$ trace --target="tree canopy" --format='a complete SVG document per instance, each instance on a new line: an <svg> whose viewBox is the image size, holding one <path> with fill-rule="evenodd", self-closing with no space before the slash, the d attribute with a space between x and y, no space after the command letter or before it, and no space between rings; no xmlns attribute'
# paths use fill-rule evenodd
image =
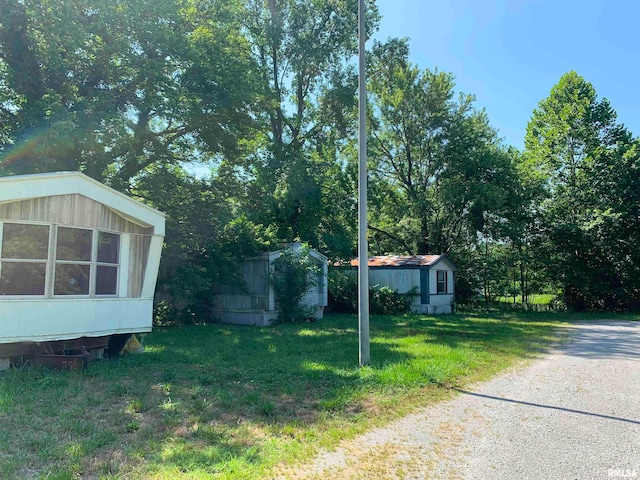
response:
<svg viewBox="0 0 640 480"><path fill-rule="evenodd" d="M540 203L540 222L543 247L550 271L555 268L554 278L562 290L566 303L577 309L618 308L639 300L636 280L640 265L634 259L633 247L638 237L637 197L640 186L636 173L638 166L637 143L623 126L616 122L616 113L606 99L598 100L593 86L573 70L563 76L547 98L541 101L527 127L525 157L542 175L544 194Z"/></svg>
<svg viewBox="0 0 640 480"><path fill-rule="evenodd" d="M350 259L356 252L357 192L357 77L354 66L357 49L357 0L0 0L0 175L76 169L168 212L167 242L158 285L158 297L175 316L209 316L211 287L222 278L233 280L235 259L292 241L305 241L337 262ZM566 73L531 115L522 152L503 143L484 110L476 106L474 95L457 92L453 73L413 66L406 38L374 42L368 54L368 138L371 253L379 254L448 254L458 265L458 293L469 296L480 290L488 297L508 294L526 299L531 292L559 293L567 306L578 309L631 308L640 304L640 144L619 122L614 108L575 72ZM367 1L369 36L380 21L374 1Z"/></svg>
<svg viewBox="0 0 640 480"><path fill-rule="evenodd" d="M409 63L407 42L400 40L392 40L385 44L376 44L371 55L370 86L372 110L370 150L369 155L372 168L372 219L374 243L381 250L395 251L402 250L412 254L449 253L473 240L477 234L489 233L493 219L506 217L517 179L513 158L502 146L484 111L474 108L472 95L455 95L453 76L448 73L418 69ZM499 238L500 233L494 229L493 233Z"/></svg>

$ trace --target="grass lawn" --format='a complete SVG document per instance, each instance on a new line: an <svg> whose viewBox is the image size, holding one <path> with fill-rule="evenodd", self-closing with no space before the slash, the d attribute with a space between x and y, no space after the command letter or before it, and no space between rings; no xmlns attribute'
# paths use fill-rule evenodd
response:
<svg viewBox="0 0 640 480"><path fill-rule="evenodd" d="M310 459L314 452L429 403L452 395L450 387L485 379L522 358L530 358L558 337L558 327L567 316L528 313L492 313L439 316L379 316L371 318L371 367L357 368L358 342L356 315L335 315L318 322L262 328L220 325L157 328L146 338L146 353L93 363L85 372L57 372L30 368L0 372L0 479L27 478L68 479L76 478L241 479L267 478L283 466Z"/></svg>
<svg viewBox="0 0 640 480"><path fill-rule="evenodd" d="M551 294L530 294L528 300L533 305L548 305L557 295ZM513 296L504 296L500 297L497 297L497 301L502 303L506 303L513 304L514 300ZM520 295L516 295L516 304L521 304L522 300Z"/></svg>

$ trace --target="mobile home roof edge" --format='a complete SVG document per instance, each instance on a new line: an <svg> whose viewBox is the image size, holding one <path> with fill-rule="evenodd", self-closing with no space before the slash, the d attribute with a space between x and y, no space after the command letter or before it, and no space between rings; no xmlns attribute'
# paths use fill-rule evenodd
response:
<svg viewBox="0 0 640 480"><path fill-rule="evenodd" d="M0 178L0 203L12 202L57 195L79 194L104 204L108 207L123 214L128 217L153 226L156 234L165 235L165 214L158 210L111 188L80 172L54 172L48 173L9 176Z"/></svg>

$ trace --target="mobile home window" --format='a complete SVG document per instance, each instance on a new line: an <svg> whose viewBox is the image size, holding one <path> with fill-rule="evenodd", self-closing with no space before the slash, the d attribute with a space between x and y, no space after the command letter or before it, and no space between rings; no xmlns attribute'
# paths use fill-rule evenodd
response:
<svg viewBox="0 0 640 480"><path fill-rule="evenodd" d="M120 235L107 232L65 227L58 227L57 231L55 276L54 295L117 295L120 245Z"/></svg>
<svg viewBox="0 0 640 480"><path fill-rule="evenodd" d="M0 295L19 295L42 296L48 298L55 296L74 296L117 295L120 264L120 235L92 229L8 222L0 222Z"/></svg>
<svg viewBox="0 0 640 480"><path fill-rule="evenodd" d="M98 232L97 264L96 277L96 295L117 295L117 286L119 261L120 241L120 236L116 234L104 232Z"/></svg>
<svg viewBox="0 0 640 480"><path fill-rule="evenodd" d="M437 293L440 294L446 294L447 292L447 272L445 271L437 271Z"/></svg>
<svg viewBox="0 0 640 480"><path fill-rule="evenodd" d="M45 225L22 224L16 223L3 223L0 247L0 295L29 295L44 296L46 286L46 271L48 255L49 235L49 226Z"/></svg>
<svg viewBox="0 0 640 480"><path fill-rule="evenodd" d="M93 231L89 230L65 227L58 227L57 232L54 295L89 295L90 291L91 266L92 254Z"/></svg>

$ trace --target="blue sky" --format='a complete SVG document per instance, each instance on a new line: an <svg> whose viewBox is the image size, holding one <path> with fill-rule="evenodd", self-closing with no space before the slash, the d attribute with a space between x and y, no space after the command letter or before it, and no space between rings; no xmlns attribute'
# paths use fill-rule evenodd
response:
<svg viewBox="0 0 640 480"><path fill-rule="evenodd" d="M607 97L618 114L618 121L626 125L636 137L640 135L640 30L640 2L629 0L616 1L590 0L577 1L557 0L377 0L382 19L376 39L383 40L389 37L410 37L411 61L422 68L443 70L455 74L457 91L473 94L477 97L477 107L486 109L492 124L507 143L522 149L526 125L539 101L546 97L564 72L575 70L594 86L599 99Z"/></svg>

